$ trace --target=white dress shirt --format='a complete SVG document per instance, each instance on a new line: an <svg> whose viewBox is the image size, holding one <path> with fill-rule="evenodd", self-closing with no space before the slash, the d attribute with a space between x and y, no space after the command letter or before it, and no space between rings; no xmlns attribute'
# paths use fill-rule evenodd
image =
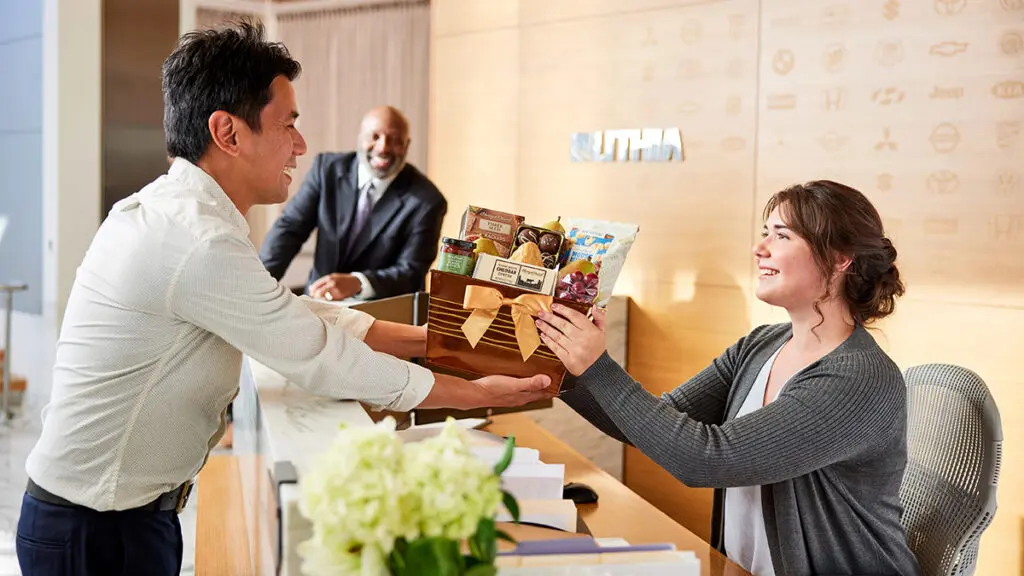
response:
<svg viewBox="0 0 1024 576"><path fill-rule="evenodd" d="M247 235L249 225L213 178L187 161L177 158L167 173L137 193L117 203L99 229L75 277L57 346L51 401L43 410L43 434L27 459L26 471L38 485L65 499L98 510L120 510L140 506L194 477L223 432L225 409L237 392L243 353L315 393L343 399L358 399L378 408L405 411L417 406L433 388L433 374L423 368L371 350L362 340L374 320L366 314L331 304L297 297L268 275Z"/></svg>
<svg viewBox="0 0 1024 576"><path fill-rule="evenodd" d="M357 171L357 188L361 195L369 183L373 182L373 186L369 191L374 206L377 204L390 185L394 181L401 169L397 170L394 174L386 178L382 179L376 177L364 166L362 162L357 161L358 166ZM375 297L375 292L365 275L359 272L352 272L352 276L360 280L361 286L361 290L354 298L360 300L368 300Z"/></svg>
<svg viewBox="0 0 1024 576"><path fill-rule="evenodd" d="M724 528L725 549L729 558L751 573L755 576L774 576L774 569L766 534L761 495L761 486L727 487L725 495ZM768 380L775 360L781 350L781 347L765 363L736 416L738 418L762 408Z"/></svg>

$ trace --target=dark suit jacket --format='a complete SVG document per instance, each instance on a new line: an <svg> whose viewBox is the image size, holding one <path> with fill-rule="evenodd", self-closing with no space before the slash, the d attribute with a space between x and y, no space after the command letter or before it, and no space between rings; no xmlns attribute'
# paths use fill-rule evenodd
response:
<svg viewBox="0 0 1024 576"><path fill-rule="evenodd" d="M414 292L424 288L425 277L438 251L442 222L447 210L446 200L433 183L411 164L406 164L374 207L369 221L358 239L350 244L349 233L358 200L356 153L318 153L302 185L266 237L261 248L260 257L272 276L280 280L294 257L315 227L318 232L313 266L306 286L326 274L359 272L365 275L378 298Z"/></svg>

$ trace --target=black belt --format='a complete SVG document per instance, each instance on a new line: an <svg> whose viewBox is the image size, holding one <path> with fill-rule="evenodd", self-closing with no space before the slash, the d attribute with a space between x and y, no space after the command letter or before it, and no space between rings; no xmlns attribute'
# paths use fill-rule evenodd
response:
<svg viewBox="0 0 1024 576"><path fill-rule="evenodd" d="M180 486L159 496L150 503L131 509L137 511L159 512L173 510L178 513L185 507L193 486L193 481L188 481ZM87 507L76 504L49 492L36 484L30 477L26 489L27 493L37 499L55 505L88 509Z"/></svg>

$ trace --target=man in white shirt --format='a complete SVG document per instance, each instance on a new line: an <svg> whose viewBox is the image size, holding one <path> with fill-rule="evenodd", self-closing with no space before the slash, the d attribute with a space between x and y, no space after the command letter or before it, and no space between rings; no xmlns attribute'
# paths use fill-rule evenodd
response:
<svg viewBox="0 0 1024 576"><path fill-rule="evenodd" d="M314 297L335 300L354 297L363 300L389 297L423 290L426 275L438 252L443 218L448 210L446 200L429 178L406 160L410 144L409 123L401 112L391 106L379 106L367 112L361 123L355 152L327 152L316 155L304 181L264 239L260 252L261 259L274 278L281 279L296 255L315 229L317 233L313 264L307 280L307 292Z"/></svg>
<svg viewBox="0 0 1024 576"><path fill-rule="evenodd" d="M199 31L185 35L164 64L165 129L169 154L175 159L168 173L114 207L98 231L80 267L71 292L57 349L51 401L43 411L43 431L26 464L29 480L18 526L17 553L24 576L179 574L183 543L177 516L193 479L224 429L224 410L236 393L243 353L311 390L334 397L360 400L380 409L517 405L547 397L548 379L492 377L470 382L436 374L397 358L423 355L424 329L377 321L358 312L294 295L269 275L249 241L245 213L254 205L284 201L297 155L305 153L305 143L295 126L297 112L292 84L301 69L283 46L265 42L262 27L243 24L231 29Z"/></svg>

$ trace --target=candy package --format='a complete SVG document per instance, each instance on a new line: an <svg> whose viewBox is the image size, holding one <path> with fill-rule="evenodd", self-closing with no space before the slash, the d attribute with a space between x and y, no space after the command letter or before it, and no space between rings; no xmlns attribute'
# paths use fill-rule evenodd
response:
<svg viewBox="0 0 1024 576"><path fill-rule="evenodd" d="M593 280L591 273L597 276L597 294L594 300L597 305L602 307L606 305L612 294L614 286L625 262L626 257L639 231L639 226L632 224L584 219L573 219L570 224L568 236L569 241L555 294L564 293L566 299L574 299L591 296Z"/></svg>

